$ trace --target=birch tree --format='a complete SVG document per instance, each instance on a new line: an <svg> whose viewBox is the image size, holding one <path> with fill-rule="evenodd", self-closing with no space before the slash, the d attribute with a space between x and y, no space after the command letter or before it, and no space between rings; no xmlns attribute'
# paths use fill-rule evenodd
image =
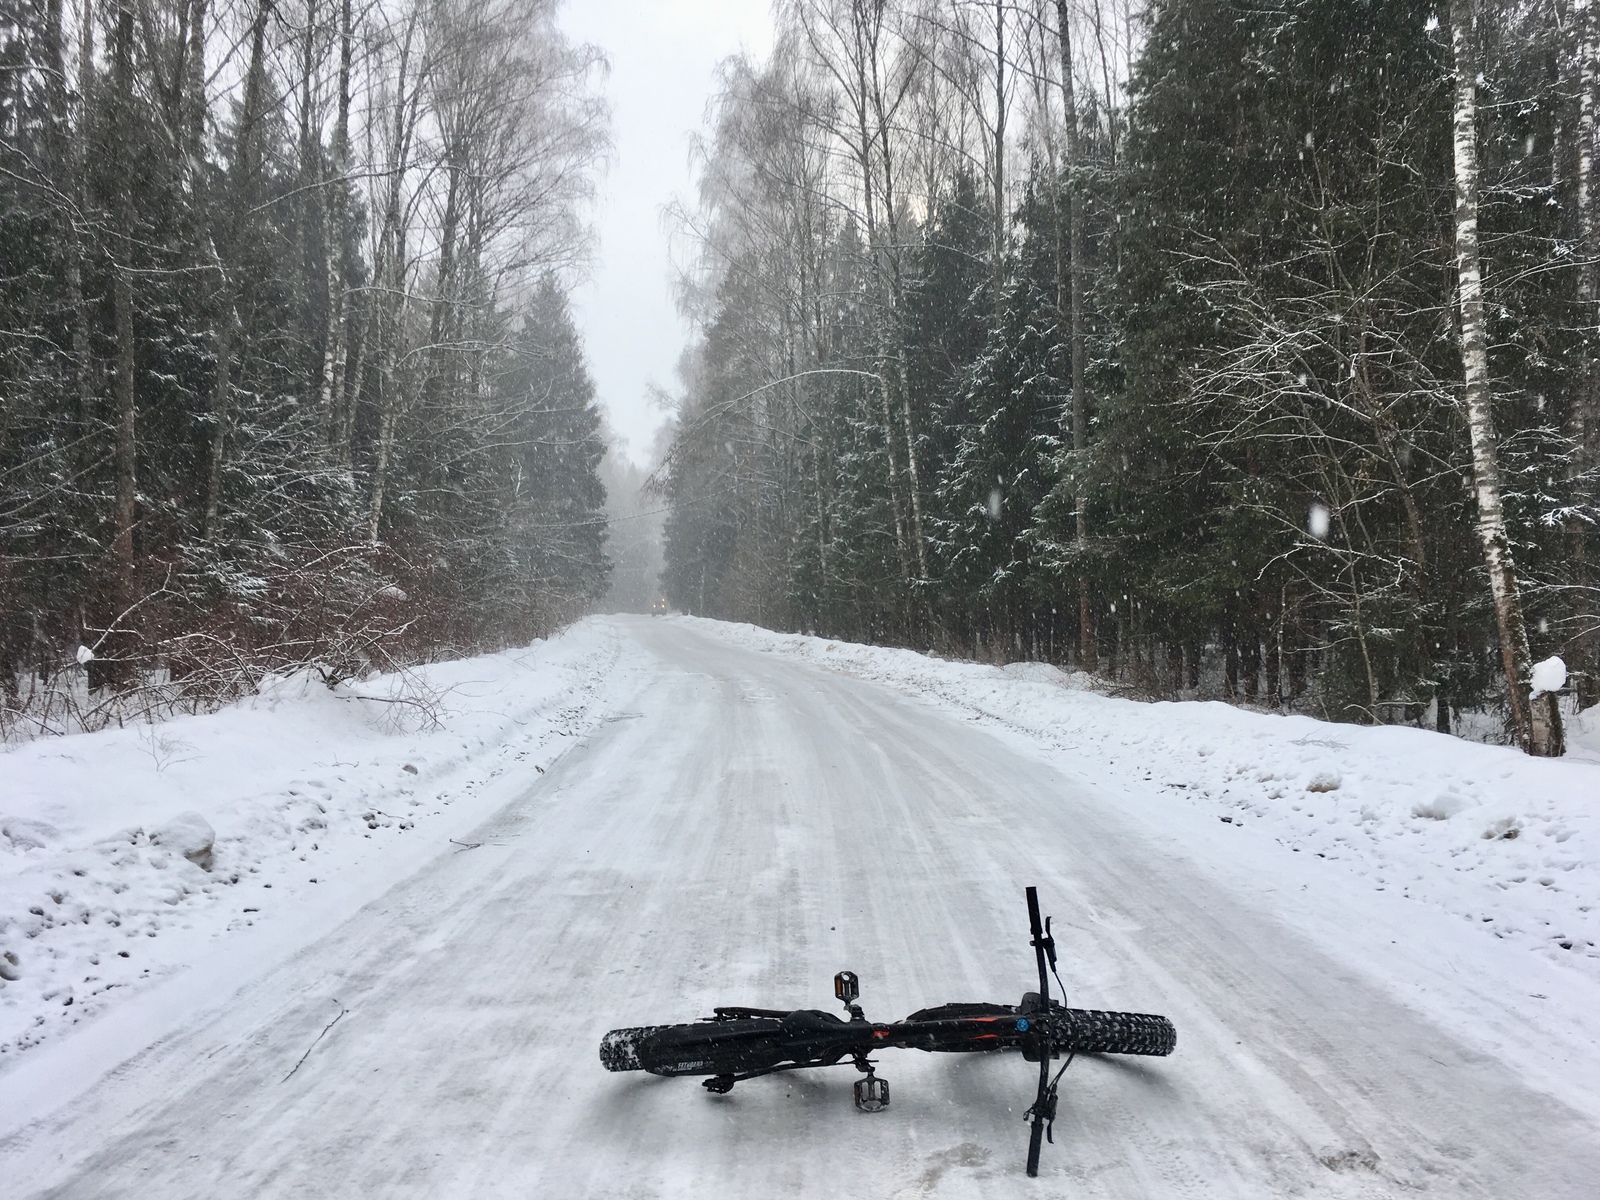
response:
<svg viewBox="0 0 1600 1200"><path fill-rule="evenodd" d="M1464 413L1471 440L1477 523L1496 617L1502 662L1517 741L1530 755L1558 756L1564 751L1560 711L1552 695L1530 700L1531 661L1516 570L1504 517L1498 444L1493 418L1483 281L1478 240L1479 179L1477 115L1478 29L1472 0L1451 0L1450 23L1454 70L1453 154L1455 182L1455 237Z"/></svg>

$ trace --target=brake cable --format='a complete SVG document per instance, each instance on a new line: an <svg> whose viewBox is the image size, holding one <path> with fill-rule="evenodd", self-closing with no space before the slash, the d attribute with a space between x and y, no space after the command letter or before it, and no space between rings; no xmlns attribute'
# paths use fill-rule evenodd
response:
<svg viewBox="0 0 1600 1200"><path fill-rule="evenodd" d="M1059 1081L1076 1056L1076 1051L1069 1051L1063 1065L1059 1068L1025 1115L1030 1120L1036 1107L1046 1123L1045 1134L1047 1142L1053 1145L1053 1126L1057 1110ZM1067 990L1058 973L1051 917L1046 917L1044 923L1044 949L1051 975L1055 980L1060 991L1062 1008L1066 1008Z"/></svg>
<svg viewBox="0 0 1600 1200"><path fill-rule="evenodd" d="M1046 1123L1045 1133L1047 1142L1053 1145L1053 1126L1057 1111L1058 1095L1058 1084L1062 1075L1075 1057L1075 1052L1069 1052L1066 1060L1051 1080L1046 1091L1042 1113Z"/></svg>

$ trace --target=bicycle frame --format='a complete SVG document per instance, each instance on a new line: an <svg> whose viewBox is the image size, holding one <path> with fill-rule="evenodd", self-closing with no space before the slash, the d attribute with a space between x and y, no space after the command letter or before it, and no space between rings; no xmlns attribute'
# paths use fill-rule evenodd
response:
<svg viewBox="0 0 1600 1200"><path fill-rule="evenodd" d="M975 1049L974 1042L991 1041L993 1048L1017 1048L1028 1040L1029 1021L1023 1020L1019 1031L1016 1013L999 1009L968 1017L930 1018L919 1013L899 1023L874 1023L855 1013L848 1021L821 1010L772 1010L720 1007L711 1021L695 1026L664 1028L654 1044L658 1064L649 1068L654 1074L732 1076L730 1083L780 1070L836 1065L887 1048L958 1051ZM715 1091L725 1091L715 1078L705 1085Z"/></svg>

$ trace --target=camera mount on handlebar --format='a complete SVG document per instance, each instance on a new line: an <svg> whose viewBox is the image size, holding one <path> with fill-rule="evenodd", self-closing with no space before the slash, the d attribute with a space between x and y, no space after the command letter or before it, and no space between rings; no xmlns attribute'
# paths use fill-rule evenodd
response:
<svg viewBox="0 0 1600 1200"><path fill-rule="evenodd" d="M839 971L834 978L836 996L848 1010L852 1008L855 1000L859 998L859 980L856 974L850 971Z"/></svg>
<svg viewBox="0 0 1600 1200"><path fill-rule="evenodd" d="M859 980L855 973L850 971L837 972L834 978L836 996L850 1014L852 1021L865 1021L862 1008L854 1002L859 998Z"/></svg>

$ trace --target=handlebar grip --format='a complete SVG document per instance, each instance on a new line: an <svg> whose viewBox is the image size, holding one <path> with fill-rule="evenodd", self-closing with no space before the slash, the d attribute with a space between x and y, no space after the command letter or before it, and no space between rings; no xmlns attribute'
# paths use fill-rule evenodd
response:
<svg viewBox="0 0 1600 1200"><path fill-rule="evenodd" d="M1043 1136L1043 1129L1044 1123L1041 1117L1035 1116L1032 1125L1026 1167L1026 1173L1029 1178L1037 1177Z"/></svg>
<svg viewBox="0 0 1600 1200"><path fill-rule="evenodd" d="M1046 959L1046 941L1040 914L1037 890L1035 886L1027 886L1025 890L1032 936L1031 944L1035 947L1039 982L1039 991L1042 1007L1048 1010L1050 1003Z"/></svg>

